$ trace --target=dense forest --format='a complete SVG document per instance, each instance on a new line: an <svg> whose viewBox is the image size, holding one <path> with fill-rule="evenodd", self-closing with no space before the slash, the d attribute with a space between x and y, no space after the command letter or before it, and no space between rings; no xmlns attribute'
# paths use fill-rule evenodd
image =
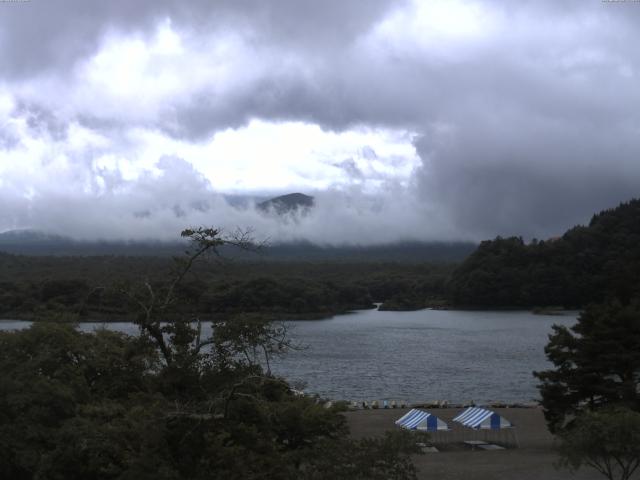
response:
<svg viewBox="0 0 640 480"><path fill-rule="evenodd" d="M588 226L576 226L557 238L526 243L521 237L501 238L483 242L463 263L429 262L393 262L318 260L273 261L268 255L253 253L240 259L225 255L197 265L176 293L180 298L181 314L190 313L206 318L244 312L268 314L282 318L322 318L350 310L372 308L379 302L385 310L413 310L428 307L524 308L549 307L580 308L589 303L615 298L625 303L640 292L640 201L634 200L594 215ZM144 279L151 284L162 280L175 261L169 256L28 256L0 253L0 318L47 320L121 320L130 318L124 296L131 284Z"/></svg>
<svg viewBox="0 0 640 480"><path fill-rule="evenodd" d="M450 300L454 305L484 307L506 306L513 307L558 306L577 308L593 302L616 298L625 303L640 294L640 200L632 200L613 209L603 211L593 216L588 226L578 226L567 231L562 237L543 241L534 240L527 244L519 237L503 238L482 242L476 251L453 272L447 287Z"/></svg>
<svg viewBox="0 0 640 480"><path fill-rule="evenodd" d="M258 255L253 262L216 259L198 264L177 291L183 313L194 313L204 318L229 315L240 312L272 314L281 318L320 318L355 309L373 308L375 303L389 302L389 309L423 308L427 301L442 302L445 296L445 285L453 264L417 264L357 262L263 262ZM141 257L107 256L85 257L35 257L0 254L0 318L83 321L91 319L108 320L129 319L130 314L126 307L125 294L133 283L146 279L152 284L163 280L175 261L166 257Z"/></svg>

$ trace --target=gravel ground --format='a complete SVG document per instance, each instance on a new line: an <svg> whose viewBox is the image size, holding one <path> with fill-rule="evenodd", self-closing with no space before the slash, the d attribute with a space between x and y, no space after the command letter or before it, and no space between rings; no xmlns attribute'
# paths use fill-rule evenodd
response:
<svg viewBox="0 0 640 480"><path fill-rule="evenodd" d="M559 470L554 467L557 457L553 450L554 438L547 429L542 412L539 408L493 408L516 426L516 433L519 447L496 451L471 450L461 444L463 440L483 439L482 434L470 431L450 421L462 410L445 408L428 410L453 426L451 435L457 444L442 448L440 452L415 456L414 460L419 472L419 479L485 480L494 479L541 480L572 479L580 480L603 479L602 475L586 467L575 474L563 469ZM397 428L393 422L409 410L405 409L352 410L345 414L354 438L383 435L385 431ZM502 440L514 439L503 434ZM637 474L634 478L640 478Z"/></svg>

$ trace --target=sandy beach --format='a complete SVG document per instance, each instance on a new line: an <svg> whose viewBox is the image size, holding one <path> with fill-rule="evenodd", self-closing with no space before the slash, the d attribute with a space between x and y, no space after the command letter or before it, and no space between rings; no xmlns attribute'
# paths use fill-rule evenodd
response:
<svg viewBox="0 0 640 480"><path fill-rule="evenodd" d="M594 470L585 468L574 474L564 469L557 470L554 465L558 458L553 449L554 438L547 429L542 412L539 408L493 408L515 425L519 447L496 451L471 450L460 443L455 447L438 452L415 456L414 460L419 472L419 479L491 480L496 479L533 480L555 480L566 479L587 480L604 478ZM354 437L374 436L383 435L385 431L395 429L394 421L406 413L408 409L351 410L345 414ZM458 407L428 410L447 422L453 429L452 434L461 442L467 434L470 439L476 439L475 433L450 421L462 410Z"/></svg>

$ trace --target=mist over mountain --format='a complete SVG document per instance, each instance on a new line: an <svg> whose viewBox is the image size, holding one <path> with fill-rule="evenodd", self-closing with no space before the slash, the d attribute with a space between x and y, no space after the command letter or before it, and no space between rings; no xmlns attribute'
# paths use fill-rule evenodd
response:
<svg viewBox="0 0 640 480"><path fill-rule="evenodd" d="M0 234L0 252L21 255L27 255L44 256L48 255L59 256L83 256L106 255L141 256L157 256L180 255L184 250L185 244L181 242L151 241L81 241L65 236L27 229L11 230Z"/></svg>
<svg viewBox="0 0 640 480"><path fill-rule="evenodd" d="M396 262L405 263L462 261L477 247L473 242L399 242L376 245L317 245L310 242L290 242L288 243L274 243L264 246L259 253L250 253L223 247L220 252L228 259L255 261L325 261L354 262ZM67 237L31 230L16 230L0 233L0 252L21 255L87 256L104 255L135 256L180 256L187 245L180 241L80 241Z"/></svg>
<svg viewBox="0 0 640 480"><path fill-rule="evenodd" d="M290 194L283 195L258 203L256 206L259 210L268 213L272 212L281 215L296 212L303 214L307 213L314 205L314 197L299 193L292 193Z"/></svg>
<svg viewBox="0 0 640 480"><path fill-rule="evenodd" d="M364 240L362 244L317 243L307 240L295 240L283 241L276 238L263 247L259 256L223 247L221 252L227 257L237 259L275 261L303 260L308 261L366 261L423 262L443 262L460 261L472 252L476 246L474 242L454 241L398 241L370 244ZM13 254L34 255L79 256L96 255L157 256L181 255L187 245L182 240L78 240L68 236L29 229L20 229L0 233L0 251ZM296 224L310 214L316 205L314 197L298 192L269 198L257 203L256 197L237 195L225 199L239 211L253 210L259 214L261 220L286 227L292 224Z"/></svg>

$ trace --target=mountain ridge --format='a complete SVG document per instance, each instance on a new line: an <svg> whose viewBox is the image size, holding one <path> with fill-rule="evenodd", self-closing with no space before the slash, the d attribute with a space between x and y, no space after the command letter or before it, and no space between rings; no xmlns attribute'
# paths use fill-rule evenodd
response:
<svg viewBox="0 0 640 480"><path fill-rule="evenodd" d="M296 211L300 212L304 214L314 207L315 203L314 197L297 192L278 196L259 203L256 205L257 209L263 212L273 212L279 215L284 215Z"/></svg>

